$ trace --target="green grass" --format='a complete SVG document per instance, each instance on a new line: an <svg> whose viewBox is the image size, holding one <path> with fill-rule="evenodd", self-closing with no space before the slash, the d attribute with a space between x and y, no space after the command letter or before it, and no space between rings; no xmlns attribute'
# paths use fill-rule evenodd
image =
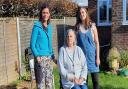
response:
<svg viewBox="0 0 128 89"><path fill-rule="evenodd" d="M101 89L128 89L128 78L121 76L119 76L111 74L104 73L100 73L100 85Z"/></svg>
<svg viewBox="0 0 128 89"><path fill-rule="evenodd" d="M99 80L100 84L100 89L128 89L128 78L120 76L115 75L102 72L100 74L100 82ZM54 77L55 85L55 89L59 89L60 87L59 80L58 69L56 68L54 68L54 75L55 79ZM92 89L92 84L90 74L89 77L89 89Z"/></svg>

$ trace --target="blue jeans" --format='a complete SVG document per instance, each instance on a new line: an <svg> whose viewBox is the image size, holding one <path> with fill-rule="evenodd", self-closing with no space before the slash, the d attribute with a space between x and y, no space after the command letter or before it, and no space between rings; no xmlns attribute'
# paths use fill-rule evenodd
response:
<svg viewBox="0 0 128 89"><path fill-rule="evenodd" d="M88 89L86 84L82 85L75 85L70 89Z"/></svg>

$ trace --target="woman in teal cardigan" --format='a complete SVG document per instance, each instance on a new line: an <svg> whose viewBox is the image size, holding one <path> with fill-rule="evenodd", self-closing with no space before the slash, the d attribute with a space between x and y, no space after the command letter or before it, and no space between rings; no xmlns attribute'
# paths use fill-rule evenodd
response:
<svg viewBox="0 0 128 89"><path fill-rule="evenodd" d="M35 58L35 73L37 85L38 89L53 89L53 69L52 62L51 58L52 60L53 58L54 53L53 55L52 44L52 30L53 30L51 25L50 22L50 13L49 8L47 4L43 4L41 8L40 13L39 21L36 21L34 24L31 36L30 46L32 51Z"/></svg>

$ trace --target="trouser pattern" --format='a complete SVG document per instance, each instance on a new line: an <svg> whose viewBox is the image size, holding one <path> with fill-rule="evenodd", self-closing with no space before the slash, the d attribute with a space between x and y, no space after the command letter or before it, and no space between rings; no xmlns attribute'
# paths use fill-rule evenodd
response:
<svg viewBox="0 0 128 89"><path fill-rule="evenodd" d="M51 59L47 57L43 57L42 62L41 63L37 63L36 61L35 66L35 74L36 78L37 86L38 89L53 89L53 81L54 83L53 74L53 69L52 60Z"/></svg>

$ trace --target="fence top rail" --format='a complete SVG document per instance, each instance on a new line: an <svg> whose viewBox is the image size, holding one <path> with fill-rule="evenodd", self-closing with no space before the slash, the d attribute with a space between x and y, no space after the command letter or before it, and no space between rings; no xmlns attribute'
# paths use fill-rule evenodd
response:
<svg viewBox="0 0 128 89"><path fill-rule="evenodd" d="M7 17L5 18L0 18L0 21L7 20L16 20L18 18L16 17ZM20 21L21 20L28 20L26 21L31 20L39 20L35 18L32 18L22 17L18 17Z"/></svg>
<svg viewBox="0 0 128 89"><path fill-rule="evenodd" d="M21 20L38 20L38 18L34 18L24 17L19 17L18 16L19 20L23 21ZM0 21L3 20L8 20L12 19L16 20L17 17L0 17ZM65 19L74 19L76 17L65 17ZM64 20L64 18L62 19L51 19L51 21L54 20Z"/></svg>
<svg viewBox="0 0 128 89"><path fill-rule="evenodd" d="M6 18L0 18L0 21L7 20L14 19L16 18L12 18L8 17Z"/></svg>

